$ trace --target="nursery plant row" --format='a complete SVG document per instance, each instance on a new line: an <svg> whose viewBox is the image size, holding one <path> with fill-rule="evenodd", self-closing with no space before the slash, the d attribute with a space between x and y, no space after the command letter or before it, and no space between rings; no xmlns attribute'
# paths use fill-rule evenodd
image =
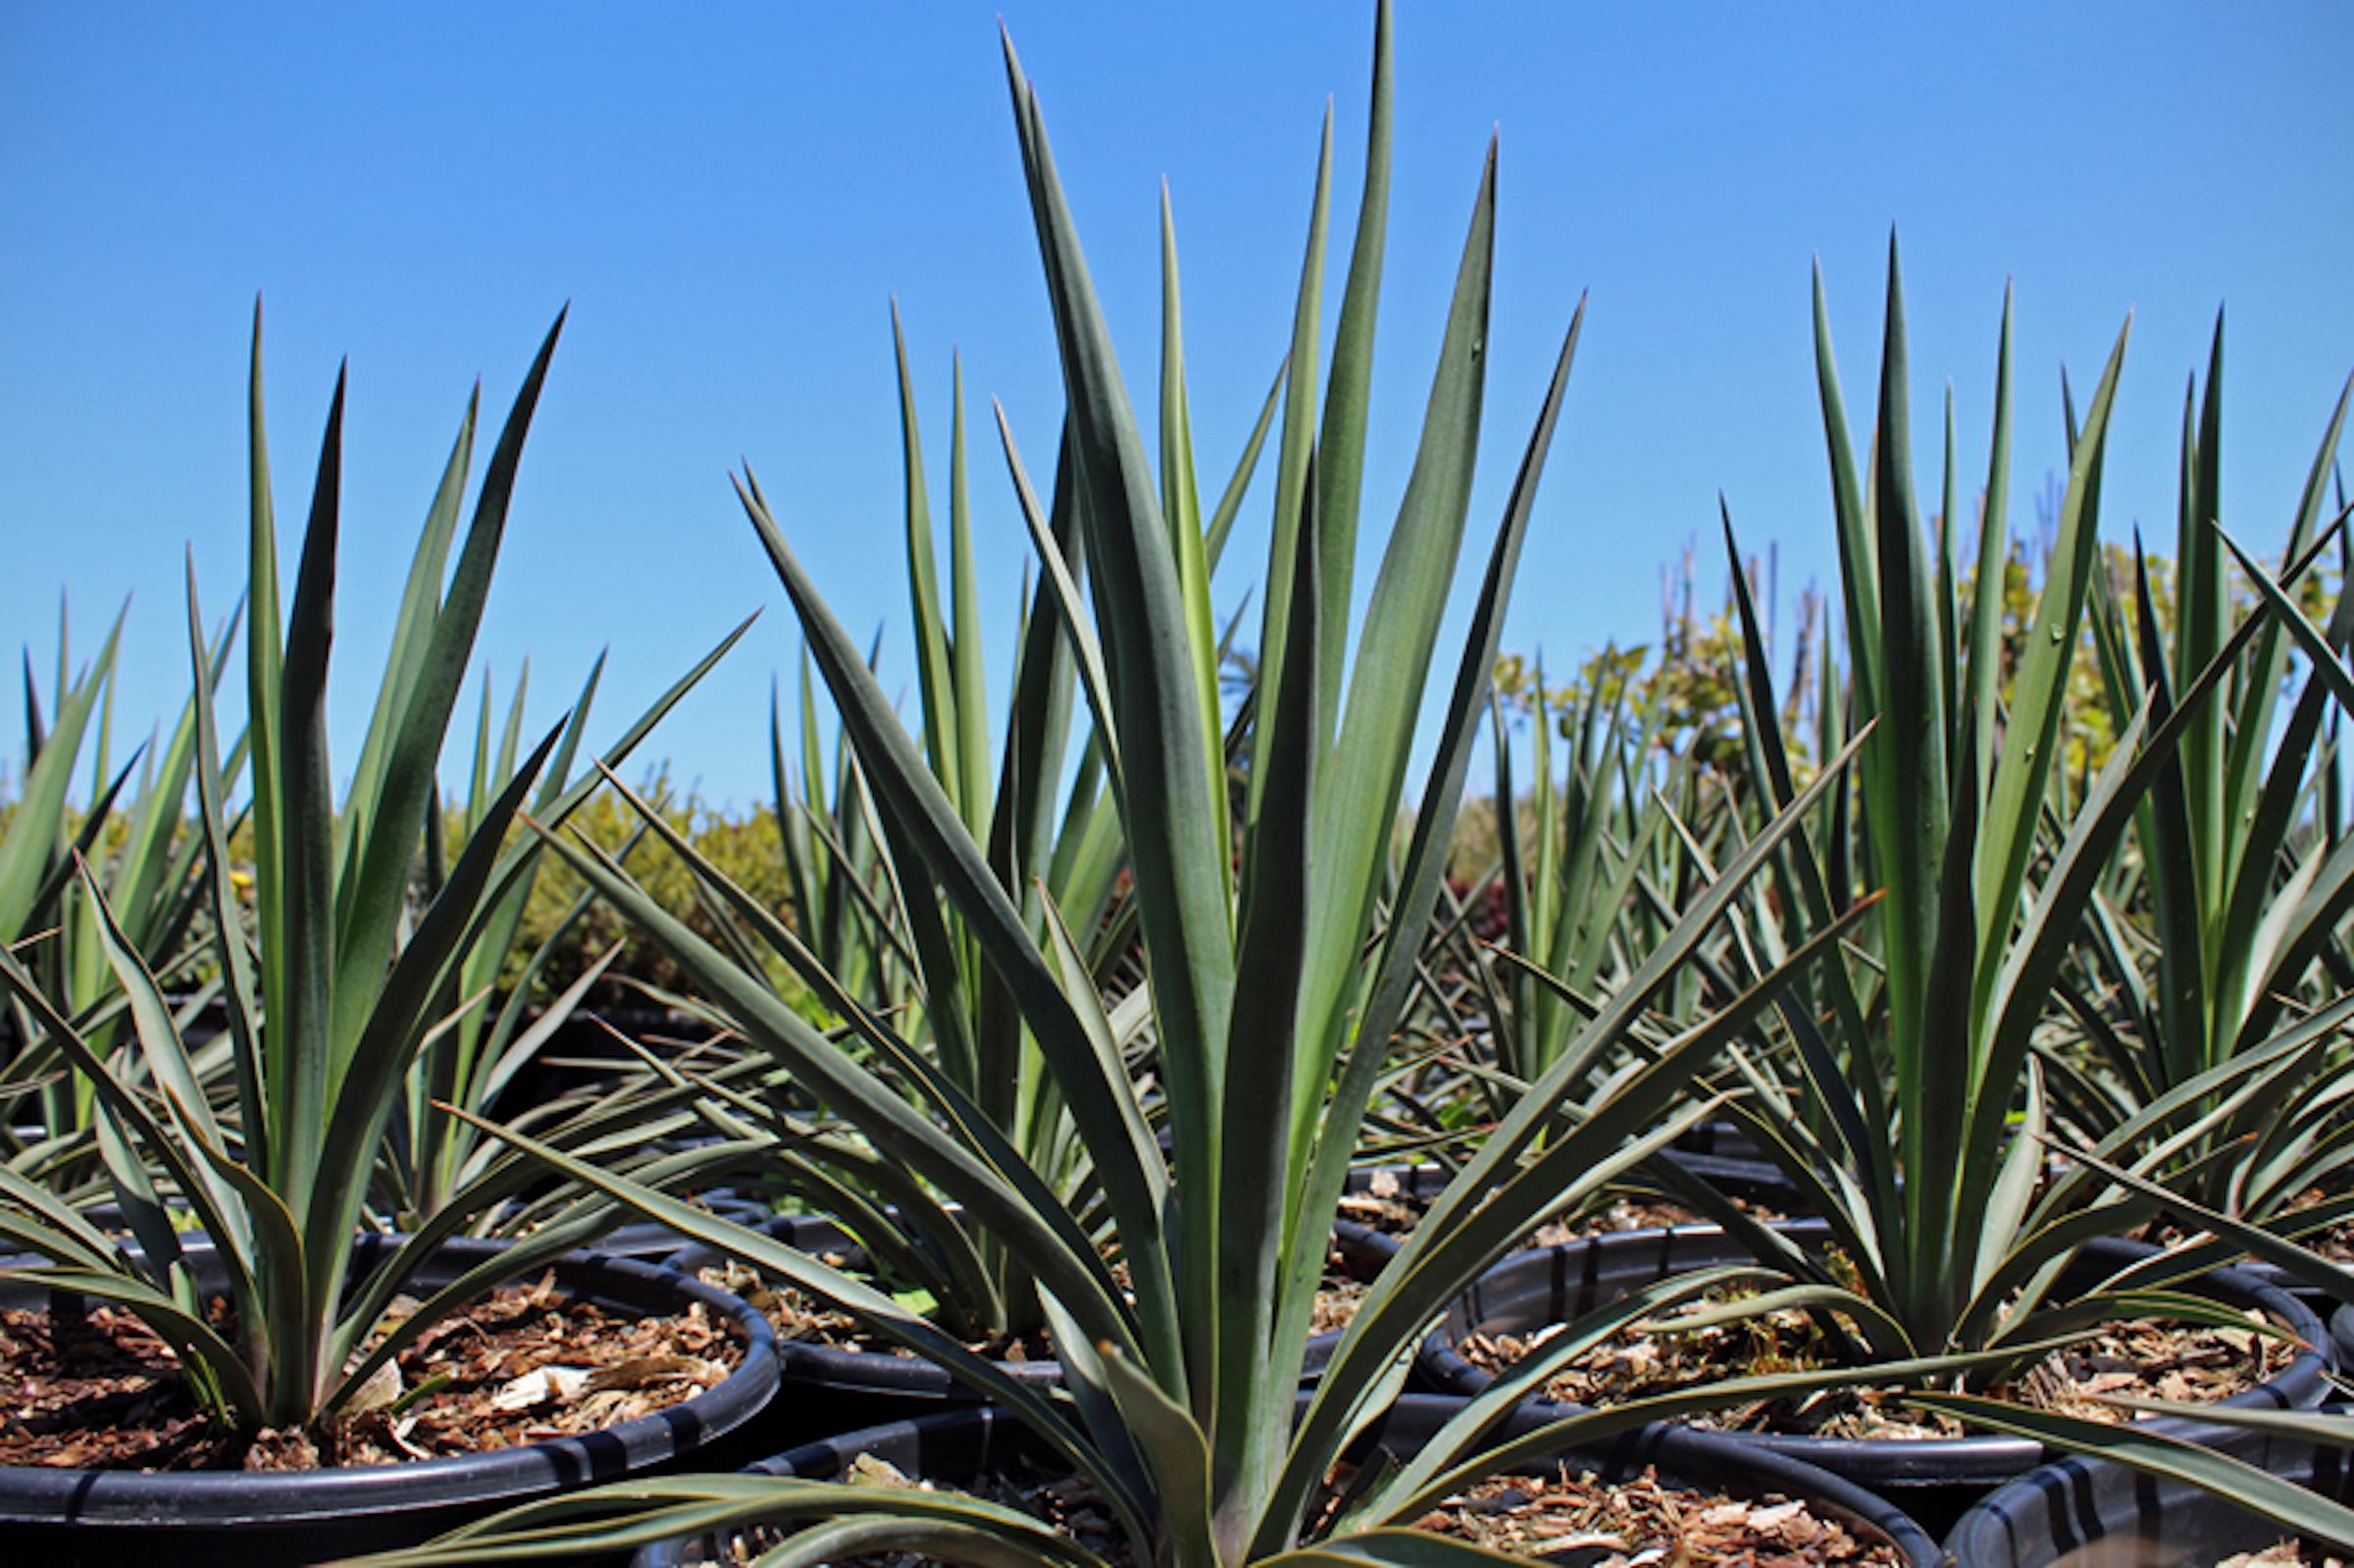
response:
<svg viewBox="0 0 2354 1568"><path fill-rule="evenodd" d="M2011 302L2000 314L1988 451L1914 426L1901 270L1891 241L1876 387L1850 402L1816 283L1815 373L1839 579L1797 662L1775 657L1727 514L1728 620L1691 660L1729 711L1716 726L1600 664L1564 693L1498 663L1583 322L1492 322L1497 155L1476 171L1451 297L1395 303L1441 324L1402 493L1368 492L1375 357L1394 149L1392 18L1381 5L1355 219L1321 151L1284 364L1240 453L1196 453L1167 206L1156 380L1123 379L1030 82L1008 40L1004 66L1065 393L1051 451L968 435L960 382L938 511L904 343L898 349L912 686L901 694L800 564L794 504L743 469L734 487L803 638L795 703L747 723L773 773L773 830L716 840L642 777L664 716L743 635L738 625L623 726L595 710L599 671L544 734L484 690L470 746L450 743L509 513L529 527L527 436L564 327L558 318L479 468L470 410L424 524L381 671L332 658L343 430L338 386L303 506L281 521L254 327L245 582L187 583L185 706L148 747L111 754L115 639L36 692L0 870L0 1536L25 1562L960 1562L1242 1568L1242 1564L2318 1562L2354 1548L2338 1367L2354 1343L2353 837L2340 738L2354 696L2341 397L2274 518L2221 524L2222 338L2184 407L2176 532L2164 559L2103 543L2102 479L2128 330L2067 406L2066 470L2039 582L2013 565ZM973 486L1001 481L1032 552L1010 648L983 646ZM1492 333L1559 333L1555 371L1536 407L1484 406ZM376 681L356 762L329 755L330 673L340 706ZM1226 559L1246 509L1268 508L1264 562ZM1474 515L1483 436L1505 504Z"/></svg>

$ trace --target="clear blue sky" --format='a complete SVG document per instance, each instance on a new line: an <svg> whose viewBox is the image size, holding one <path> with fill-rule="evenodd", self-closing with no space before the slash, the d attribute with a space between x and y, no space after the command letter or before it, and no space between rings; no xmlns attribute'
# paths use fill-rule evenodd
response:
<svg viewBox="0 0 2354 1568"><path fill-rule="evenodd" d="M613 648L605 734L742 616L766 607L760 628L657 739L683 779L742 807L764 796L767 683L794 658L794 629L724 477L748 457L846 623L906 627L888 299L905 313L931 454L945 483L950 351L964 354L989 592L1009 604L1026 549L988 432L987 398L1000 396L1035 461L1050 453L1059 400L990 4L809 7L77 5L27 0L0 11L0 631L49 659L61 587L85 639L131 593L122 729L139 734L184 691L179 576L187 545L216 613L240 582L245 341L254 294L265 296L268 402L283 518L299 520L336 361L351 360L335 754L348 767L408 551L473 377L501 413L554 311L574 307L531 445L481 649L502 682L530 655L538 712L552 717L601 644ZM1655 632L1661 570L1697 537L1707 600L1721 586L1711 538L1719 488L1753 550L1778 545L1784 593L1832 572L1827 491L1812 379L1807 276L1820 255L1851 398L1868 405L1888 227L1902 232L1923 437L1946 379L1956 386L1967 472L1981 470L2004 279L2018 284L2017 522L2060 460L2059 367L2088 383L2126 311L2137 313L2108 478L2109 520L2170 536L2181 390L2226 302L2226 524L2273 548L2354 351L2353 12L2335 4L1981 6L1422 5L1400 16L1399 142L1367 515L1397 496L1486 138L1502 126L1499 260L1478 530L1491 528L1563 324L1590 287L1590 322L1507 636L1554 661ZM1371 4L1150 6L1014 2L1004 16L1040 87L1060 164L1144 409L1156 347L1156 183L1170 179L1182 244L1196 437L1205 471L1230 461L1283 347L1325 98L1335 102L1341 192L1356 178ZM1264 484L1220 584L1231 604L1262 566ZM15 680L0 683L0 735L22 733Z"/></svg>

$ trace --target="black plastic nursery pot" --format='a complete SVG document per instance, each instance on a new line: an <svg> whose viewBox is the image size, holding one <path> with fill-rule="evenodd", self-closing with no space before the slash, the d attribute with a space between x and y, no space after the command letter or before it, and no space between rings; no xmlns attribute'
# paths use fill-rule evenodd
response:
<svg viewBox="0 0 2354 1568"><path fill-rule="evenodd" d="M2306 1304L2327 1322L2332 1322L2332 1334L2340 1347L2337 1362L2341 1369L2354 1365L2348 1358L2347 1349L2354 1346L2354 1321L2350 1321L2344 1333L2338 1333L2333 1321L2334 1316L2347 1302L2343 1297L2308 1284L2305 1280L2275 1264L2259 1259L2244 1259L2233 1266L2255 1279L2277 1288Z"/></svg>
<svg viewBox="0 0 2354 1568"><path fill-rule="evenodd" d="M1729 1121L1707 1121L1677 1138L1659 1158L1690 1175L1711 1183L1726 1195L1795 1221L1812 1217L1811 1196L1758 1147L1745 1127Z"/></svg>
<svg viewBox="0 0 2354 1568"><path fill-rule="evenodd" d="M2243 1257L2231 1266L2257 1280L2276 1287L2306 1304L2328 1323L2348 1299L2328 1290L2315 1287L2299 1276L2270 1261L2253 1257ZM2354 1341L2354 1324L2349 1324L2347 1335L2337 1339L2340 1348L2336 1365L2343 1369L2354 1365L2346 1356L2345 1347ZM2304 1242L2312 1246L2320 1239L2309 1236Z"/></svg>
<svg viewBox="0 0 2354 1568"><path fill-rule="evenodd" d="M1659 1157L1689 1175L1707 1182L1728 1196L1793 1219L1805 1219L1806 1195L1777 1166L1761 1159L1686 1151L1670 1147Z"/></svg>
<svg viewBox="0 0 2354 1568"><path fill-rule="evenodd" d="M2035 1469L1992 1492L1959 1520L1944 1543L1957 1568L2206 1568L2234 1553L2262 1550L2289 1533L2214 1492L2146 1475L2107 1461L2073 1457ZM2284 1440L2268 1440L2248 1456L2253 1464L2340 1501L2354 1501L2354 1454Z"/></svg>
<svg viewBox="0 0 2354 1568"><path fill-rule="evenodd" d="M2328 1333L2336 1368L2342 1373L2354 1370L2354 1303L2338 1304L2328 1319Z"/></svg>
<svg viewBox="0 0 2354 1568"><path fill-rule="evenodd" d="M649 1263L576 1251L547 1264L561 1289L609 1309L646 1313L683 1311L695 1302L726 1325L742 1351L742 1362L721 1385L678 1405L595 1433L493 1451L402 1464L343 1467L305 1472L157 1472L0 1467L0 1560L63 1564L259 1568L310 1563L417 1543L504 1505L693 1461L704 1466L741 1464L746 1451L725 1441L765 1408L778 1385L773 1333L763 1316L736 1296ZM419 1273L417 1287L441 1286L503 1245L466 1239L449 1243ZM27 1285L0 1281L0 1306L45 1305L49 1293ZM201 1288L212 1265L208 1248L190 1248ZM366 1267L382 1242L364 1245L357 1263Z"/></svg>
<svg viewBox="0 0 2354 1568"><path fill-rule="evenodd" d="M1749 1254L1716 1227L1707 1226L1619 1234L1513 1256L1493 1269L1452 1306L1418 1352L1417 1369L1427 1385L1452 1394L1468 1394L1488 1385L1492 1376L1463 1358L1456 1347L1472 1333L1520 1334L1571 1320L1630 1290L1677 1272L1747 1260ZM1905 1504L1908 1511L1933 1528L1945 1528L1988 1491L2057 1457L2036 1441L1999 1436L1916 1440L1860 1440L1735 1432L1725 1440L1809 1462ZM2218 1270L2192 1288L2237 1306L2259 1308L2309 1345L2272 1380L2226 1402L2251 1407L2313 1408L2328 1395L2328 1338L2319 1318L2295 1299L2235 1270ZM2137 1242L2102 1239L2091 1244L2060 1286L2088 1285L2151 1249ZM2235 1453L2251 1446L2247 1434L2211 1423L2159 1417L2151 1429ZM1828 1227L1818 1220L1781 1226L1783 1233L1812 1248L1828 1243ZM1532 1401L1529 1408L1562 1413L1566 1407Z"/></svg>
<svg viewBox="0 0 2354 1568"><path fill-rule="evenodd" d="M1745 1496L1774 1493L1808 1502L1810 1509L1867 1538L1890 1542L1914 1568L1930 1568L1942 1560L1935 1539L1895 1505L1840 1479L1779 1454L1732 1443L1717 1435L1657 1425L1624 1436L1605 1450L1561 1456L1561 1461L1608 1480L1622 1480L1654 1468L1668 1485ZM863 1454L890 1464L909 1477L950 1487L968 1484L993 1470L1041 1458L1045 1446L1012 1416L993 1407L979 1406L878 1427L805 1445L749 1468L758 1474L833 1480ZM1408 1394L1398 1401L1359 1446L1364 1458L1378 1447L1402 1456L1414 1454L1460 1405L1458 1399ZM720 1543L701 1539L662 1542L640 1551L631 1568L675 1568L711 1559ZM1508 1427L1506 1435L1526 1431L1533 1423L1523 1414Z"/></svg>
<svg viewBox="0 0 2354 1568"><path fill-rule="evenodd" d="M2316 1290L2285 1270L2257 1259L2242 1258L2234 1267L2251 1278L2279 1290L2304 1303L2327 1323L2340 1303L2328 1292ZM2338 1365L2346 1365L2342 1348L2338 1356Z"/></svg>
<svg viewBox="0 0 2354 1568"><path fill-rule="evenodd" d="M1702 1122L1677 1137L1671 1146L1679 1151L1699 1155L1767 1165L1746 1126L1728 1119L1714 1119Z"/></svg>
<svg viewBox="0 0 2354 1568"><path fill-rule="evenodd" d="M759 1429L774 1452L841 1434L984 1402L979 1394L928 1360L909 1355L787 1338L776 1341L781 1378L778 1395L760 1419ZM867 1261L852 1240L833 1223L819 1218L786 1216L763 1227L766 1233L799 1249L837 1259L844 1268L860 1269ZM1369 1281L1398 1250L1398 1240L1365 1227L1344 1223L1335 1226L1335 1248L1354 1278ZM999 1361L1008 1377L1044 1388L1058 1386L1063 1372L1057 1360ZM665 1265L690 1276L720 1262L717 1250L697 1245L668 1257ZM1321 1372L1340 1337L1335 1333L1313 1337L1306 1347L1305 1373L1310 1382Z"/></svg>

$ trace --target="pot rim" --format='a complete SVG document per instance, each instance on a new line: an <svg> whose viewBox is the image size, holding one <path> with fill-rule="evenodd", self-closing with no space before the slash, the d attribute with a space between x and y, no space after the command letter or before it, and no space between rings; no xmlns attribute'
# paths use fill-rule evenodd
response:
<svg viewBox="0 0 2354 1568"><path fill-rule="evenodd" d="M1564 1289L1596 1290L1610 1253L1654 1253L1663 1276L1671 1259L1677 1269L1747 1258L1749 1254L1714 1225L1619 1233L1516 1255L1496 1266L1453 1304L1425 1338L1416 1357L1421 1373L1444 1391L1466 1395L1488 1386L1493 1376L1467 1362L1454 1346L1479 1321L1474 1315L1540 1291L1550 1296ZM1766 1432L1721 1433L1727 1440L1783 1453L1875 1485L1998 1486L2058 1456L2038 1441L2000 1435L1922 1439L1848 1439ZM2297 1298L2239 1269L2213 1270L2192 1284L2267 1311L2306 1342L2274 1378L2218 1403L2242 1408L2311 1408L2328 1395L2329 1338L2318 1315ZM2222 1448L2239 1441L2237 1430L2188 1418L2161 1417L2148 1421L2145 1429ZM2124 1239L2100 1238L2085 1244L2084 1253L2124 1262L2155 1249ZM1803 1243L1829 1238L1828 1226L1820 1220L1783 1222L1775 1228ZM1561 1418L1579 1408L1568 1402L1529 1399L1523 1407Z"/></svg>
<svg viewBox="0 0 2354 1568"><path fill-rule="evenodd" d="M742 1350L742 1362L721 1384L680 1403L598 1431L490 1451L397 1464L349 1466L293 1472L196 1471L184 1472L0 1466L0 1523L71 1524L105 1529L291 1525L329 1521L358 1513L503 1501L615 1478L691 1452L745 1424L767 1403L780 1382L773 1331L761 1313L730 1293L645 1262L577 1250L540 1264L581 1295L623 1303L669 1296L680 1310L696 1301L728 1325ZM445 1244L425 1267L471 1263L502 1248L501 1242L462 1239ZM199 1244L187 1250L198 1259L211 1247Z"/></svg>
<svg viewBox="0 0 2354 1568"><path fill-rule="evenodd" d="M2030 1470L1995 1489L1959 1518L1943 1543L1959 1568L2020 1568L2021 1563L2041 1564L2134 1526L2170 1542L2194 1533L2185 1523L2211 1518L2223 1524L2229 1541L2203 1535L2194 1544L2230 1552L2255 1548L2294 1533L2247 1511L2231 1499L2176 1480L2152 1477L2105 1460L2073 1455ZM2271 1473L2344 1498L2354 1482L2354 1452L2270 1437L2250 1461ZM2048 1543L2052 1550L2044 1556L2037 1549Z"/></svg>
<svg viewBox="0 0 2354 1568"><path fill-rule="evenodd" d="M1535 1463L1573 1462L1612 1479L1656 1466L1672 1485L1743 1494L1772 1492L1800 1497L1852 1527L1860 1525L1889 1541L1914 1568L1932 1568L1943 1561L1939 1543L1896 1503L1805 1461L1729 1442L1721 1437L1656 1423L1599 1449L1573 1451ZM748 1474L830 1477L861 1453L948 1444L986 1449L1000 1426L1021 1442L1029 1437L1012 1414L993 1407L977 1406L883 1425L804 1444L746 1468ZM1397 1400L1359 1443L1411 1454L1462 1406L1461 1399L1442 1395L1407 1394ZM679 1568L691 1537L641 1547L631 1568ZM1507 1436L1533 1429L1539 1423L1522 1411L1506 1429Z"/></svg>

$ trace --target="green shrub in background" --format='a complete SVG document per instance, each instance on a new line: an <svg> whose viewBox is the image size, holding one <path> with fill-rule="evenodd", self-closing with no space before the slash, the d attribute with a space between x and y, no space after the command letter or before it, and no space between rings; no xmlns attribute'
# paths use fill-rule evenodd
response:
<svg viewBox="0 0 2354 1568"><path fill-rule="evenodd" d="M630 938L628 923L604 901L594 901L562 931L585 887L576 871L559 860L548 862L535 886L501 979L502 986L514 984L531 954L552 937L557 944L540 977L546 993L560 992L617 942L627 942L622 953L587 1000L591 1007L647 1006L649 994L676 995L687 989L684 976L668 955L650 942ZM664 822L693 844L697 852L768 908L784 913L789 909L789 873L777 821L771 809L759 808L738 815L706 801L692 788L680 795L665 765L656 765L638 789L645 799L658 803ZM638 848L626 860L649 894L710 941L724 940L717 914L697 895L694 874L674 855ZM643 833L640 819L609 789L600 792L578 810L569 825L601 850L618 855ZM771 960L771 980L797 1010L818 1023L832 1021L802 984L779 961Z"/></svg>
<svg viewBox="0 0 2354 1568"><path fill-rule="evenodd" d="M1723 773L1740 788L1746 776L1734 674L1743 651L1728 585L1723 606L1706 616L1696 610L1695 553L1688 547L1677 562L1663 566L1661 631L1657 639L1622 646L1613 641L1584 655L1570 680L1557 686L1545 680L1542 656L1508 651L1498 661L1494 679L1499 699L1524 723L1543 698L1563 739L1597 689L1607 704L1623 703L1631 727L1654 722L1656 749L1665 758L1691 757ZM2014 536L2007 549L2002 592L2000 688L2008 701L2024 647L2034 606L2047 576L2056 497L2037 501L2044 520L2033 537ZM2069 687L2065 754L2073 778L2094 774L2108 759L2115 742L2115 726L2088 626L2084 631ZM1798 594L1782 720L1795 764L1801 761L1812 739L1803 722L1817 702L1824 603L1811 584ZM1475 876L1493 861L1493 813L1479 802L1467 802L1458 828L1457 875ZM2134 602L2136 559L2131 546L2104 542L2102 589L2120 606ZM2152 552L2144 556L2160 632L2170 638L2175 631L2175 570L2172 558ZM2335 569L2326 561L2300 581L2293 596L2309 615L2321 615L2334 596ZM2260 596L2242 573L2230 572L2233 621L2253 611ZM1745 564L1753 596L1766 610L1770 582L1754 557ZM1965 597L1975 593L1975 572L1966 570L1958 586ZM1479 858L1483 833L1488 836L1489 859ZM1768 642L1779 661L1781 642L1768 633ZM1930 529L1942 532L1943 518L1931 518Z"/></svg>
<svg viewBox="0 0 2354 1568"><path fill-rule="evenodd" d="M656 764L639 787L647 798L663 802L664 820L692 842L700 853L772 909L789 911L787 869L774 811L764 807L740 813L712 804L691 789L682 798L671 784L668 764ZM521 927L499 978L502 990L519 979L532 954L541 943L555 937L555 950L539 977L544 994L558 993L588 971L599 955L625 936L625 925L606 907L596 904L563 930L566 919L584 889L576 874L560 863L547 865L535 885ZM646 1006L645 986L666 993L677 990L682 976L664 954L647 943L632 940L587 1000L593 1007ZM709 910L696 902L691 874L680 863L633 853L629 863L664 906L680 913L706 938L719 936ZM601 849L618 853L640 826L637 818L622 801L602 792L579 808L572 823ZM787 995L813 1020L825 1020L824 1011L791 973L779 966L774 977ZM4 833L20 808L20 782L13 769L0 783L0 833ZM230 836L231 863L251 869L251 830L245 823ZM110 824L97 842L101 860L129 830L128 824ZM66 833L78 833L84 814L69 811ZM458 814L454 807L445 814L454 834Z"/></svg>

